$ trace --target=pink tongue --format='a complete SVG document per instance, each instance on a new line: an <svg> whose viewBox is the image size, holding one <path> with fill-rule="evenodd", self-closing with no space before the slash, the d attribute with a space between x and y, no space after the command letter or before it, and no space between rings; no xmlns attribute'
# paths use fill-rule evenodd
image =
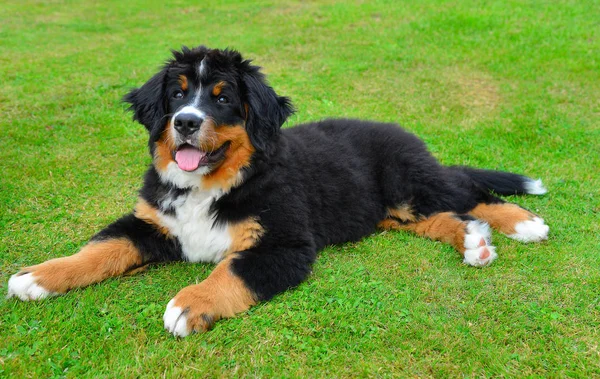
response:
<svg viewBox="0 0 600 379"><path fill-rule="evenodd" d="M190 146L185 146L176 152L175 159L180 169L187 171L193 171L197 169L199 165L201 160L206 154L202 152L198 149Z"/></svg>

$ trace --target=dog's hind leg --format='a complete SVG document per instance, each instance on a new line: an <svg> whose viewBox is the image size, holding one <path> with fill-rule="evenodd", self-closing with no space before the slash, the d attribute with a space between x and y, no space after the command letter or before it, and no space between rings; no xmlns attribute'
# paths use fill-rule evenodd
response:
<svg viewBox="0 0 600 379"><path fill-rule="evenodd" d="M493 228L513 239L523 242L538 242L547 239L549 228L545 223L543 219L531 212L513 203L499 202L501 203L490 203L492 204L480 203L468 213L475 217L484 220Z"/></svg>
<svg viewBox="0 0 600 379"><path fill-rule="evenodd" d="M478 267L486 266L497 258L495 247L491 245L491 234L488 224L469 215L461 215L451 212L443 212L434 214L428 217L421 217L413 216L406 208L388 210L388 217L379 223L379 228L411 231L419 235L450 244L464 256L464 263Z"/></svg>
<svg viewBox="0 0 600 379"><path fill-rule="evenodd" d="M470 194L475 201L466 212L477 218L484 220L493 228L511 238L524 242L537 242L547 239L549 228L539 216L515 204L506 202L494 195L523 195L527 194L536 195L544 195L547 191L541 181L520 175L512 173L453 166L448 168L448 172L453 175L457 183L461 184L466 192Z"/></svg>

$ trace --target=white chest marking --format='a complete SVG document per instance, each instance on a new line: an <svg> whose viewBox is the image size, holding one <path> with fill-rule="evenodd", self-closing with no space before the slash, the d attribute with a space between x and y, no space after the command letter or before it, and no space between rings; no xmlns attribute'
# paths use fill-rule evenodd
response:
<svg viewBox="0 0 600 379"><path fill-rule="evenodd" d="M214 214L209 213L211 204L220 196L219 192L196 190L192 190L189 194L181 196L170 204L175 207L175 215L170 215L159 211L158 214L162 222L169 230L171 234L178 238L181 244L184 258L192 262L219 262L231 245L232 241L226 225L216 225Z"/></svg>

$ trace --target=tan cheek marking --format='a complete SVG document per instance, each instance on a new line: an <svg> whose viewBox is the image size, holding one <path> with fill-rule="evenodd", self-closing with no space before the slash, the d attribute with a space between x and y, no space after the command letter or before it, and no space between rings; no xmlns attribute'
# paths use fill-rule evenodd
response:
<svg viewBox="0 0 600 379"><path fill-rule="evenodd" d="M180 75L178 80L182 90L185 91L187 91L188 87L188 80L186 76L184 75Z"/></svg>
<svg viewBox="0 0 600 379"><path fill-rule="evenodd" d="M186 287L176 295L174 305L187 310L188 328L197 331L204 331L210 328L214 322L221 318L232 317L236 314L246 310L256 303L256 297L239 277L234 274L231 268L231 262L235 254L228 257L216 266L212 273L203 281L199 284Z"/></svg>
<svg viewBox="0 0 600 379"><path fill-rule="evenodd" d="M124 239L113 239L108 241L91 242L82 248L78 253L71 256L53 259L38 265L24 268L22 273L32 273L40 285L52 292L63 293L71 289L85 286L99 282L109 277L120 275L128 271L134 271L142 264L142 257L131 241Z"/></svg>
<svg viewBox="0 0 600 379"><path fill-rule="evenodd" d="M137 203L134 209L134 213L135 217L147 223L152 225L161 233L166 236L170 237L170 232L168 228L163 225L158 215L158 210L152 206L142 198L139 198Z"/></svg>
<svg viewBox="0 0 600 379"><path fill-rule="evenodd" d="M164 130L161 135L160 139L155 143L154 164L157 170L161 171L165 171L170 163L174 161L172 153L175 149L175 145L172 136L171 130L172 126L170 120L169 120L166 125Z"/></svg>
<svg viewBox="0 0 600 379"><path fill-rule="evenodd" d="M482 204L477 205L474 209L469 212L472 216L485 220L492 228L496 229L505 234L512 234L516 233L515 227L517 223L524 221L533 219L534 214L522 208L515 204L510 203L494 204Z"/></svg>
<svg viewBox="0 0 600 379"><path fill-rule="evenodd" d="M227 254L247 250L257 245L260 239L264 234L264 229L255 218L250 218L246 220L232 225L228 229L232 242Z"/></svg>
<svg viewBox="0 0 600 379"><path fill-rule="evenodd" d="M220 81L213 87L212 92L213 96L218 96L221 94L223 87L227 84L223 81Z"/></svg>
<svg viewBox="0 0 600 379"><path fill-rule="evenodd" d="M225 154L224 160L217 169L203 177L202 183L203 189L208 189L217 187L226 191L238 183L238 174L241 169L250 165L250 160L255 151L246 132L245 128L241 125L233 126L218 126L213 135L205 140L210 141L217 141L211 148L218 147L228 141L231 143Z"/></svg>

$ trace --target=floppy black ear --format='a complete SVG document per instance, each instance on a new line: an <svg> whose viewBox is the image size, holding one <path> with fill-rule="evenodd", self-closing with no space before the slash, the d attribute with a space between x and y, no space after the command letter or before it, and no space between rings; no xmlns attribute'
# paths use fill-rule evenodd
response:
<svg viewBox="0 0 600 379"><path fill-rule="evenodd" d="M133 119L145 126L148 131L151 131L156 124L163 118L166 112L165 107L164 95L166 78L168 71L168 66L165 66L161 71L156 74L143 85L139 88L133 90L123 97L123 101L130 104L129 110L134 111Z"/></svg>
<svg viewBox="0 0 600 379"><path fill-rule="evenodd" d="M248 66L242 78L246 89L246 99L248 106L248 112L246 124L246 129L252 143L255 148L268 154L271 152L274 140L279 133L280 128L286 120L294 111L290 101L287 97L278 96L274 90L265 81L264 75L258 71L260 67L254 66Z"/></svg>

